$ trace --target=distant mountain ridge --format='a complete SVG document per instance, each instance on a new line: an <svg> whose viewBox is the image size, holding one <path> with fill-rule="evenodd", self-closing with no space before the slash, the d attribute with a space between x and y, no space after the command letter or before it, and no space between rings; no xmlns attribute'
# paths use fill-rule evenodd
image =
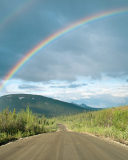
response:
<svg viewBox="0 0 128 160"><path fill-rule="evenodd" d="M71 103L74 104L85 109L87 111L93 111L102 110L104 108L95 108L88 106L87 105L83 103L81 104L77 104L73 102Z"/></svg>
<svg viewBox="0 0 128 160"><path fill-rule="evenodd" d="M86 106L88 105L81 103L83 104L79 104L72 102L72 104L74 104L83 108L93 108L89 106Z"/></svg>
<svg viewBox="0 0 128 160"><path fill-rule="evenodd" d="M78 105L81 106L83 108L92 108L94 107L86 106L88 105L81 103L83 104Z"/></svg>
<svg viewBox="0 0 128 160"><path fill-rule="evenodd" d="M68 103L69 102L65 102L58 100L57 100L50 98L38 95L24 94L9 94L11 95L7 95L0 97L0 111L1 111L5 110L3 109L9 107L9 110L13 111L14 107L16 110L16 112L18 112L23 109L26 109L26 107L29 107L32 112L37 115L41 117L43 115L50 118L51 117L65 115L70 115L78 113L81 113L85 111L85 109L81 107L74 104Z"/></svg>

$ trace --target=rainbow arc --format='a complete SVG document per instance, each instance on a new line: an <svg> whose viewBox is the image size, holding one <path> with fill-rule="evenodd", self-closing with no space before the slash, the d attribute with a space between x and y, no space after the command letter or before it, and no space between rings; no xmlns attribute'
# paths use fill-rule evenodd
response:
<svg viewBox="0 0 128 160"><path fill-rule="evenodd" d="M36 46L33 48L28 52L25 55L21 60L14 65L14 66L7 74L4 78L3 81L4 82L0 84L0 91L2 92L3 89L7 83L11 78L15 76L15 75L23 65L29 61L32 57L41 51L51 43L56 40L60 37L64 35L69 33L69 32L74 30L84 25L92 23L96 21L100 20L114 16L116 16L122 14L127 14L128 12L128 6L127 8L123 8L109 11L105 12L104 12L87 17L80 20L74 23L73 23L65 28L62 29L51 35L42 41Z"/></svg>

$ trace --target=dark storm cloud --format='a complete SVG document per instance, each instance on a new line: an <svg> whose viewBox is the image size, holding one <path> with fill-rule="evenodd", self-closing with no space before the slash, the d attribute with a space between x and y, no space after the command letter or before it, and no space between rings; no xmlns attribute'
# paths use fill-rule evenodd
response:
<svg viewBox="0 0 128 160"><path fill-rule="evenodd" d="M17 61L18 60L20 59L19 55L17 55L19 54L15 55L11 52L5 48L1 48L0 46L0 78L3 78L14 65Z"/></svg>
<svg viewBox="0 0 128 160"><path fill-rule="evenodd" d="M26 53L37 44L46 37L48 36L60 28L60 27L59 23L54 14L52 16L50 13L51 11L46 9L44 3L40 6L39 4L41 4L39 2L35 3L37 5L28 7L28 9L22 11L25 11L20 13L23 13L17 16L12 14L13 11L15 13L16 8L21 6L15 2L13 6L11 1L11 4L7 3L8 2L4 3L2 0L0 7L1 6L3 5L3 9L5 6L5 9L3 10L3 14L1 13L0 15L4 15L2 16L4 17L0 16L4 23L4 20L8 19L7 24L6 22L4 28L0 28L0 47L0 55L6 57L4 58L0 58L1 69L1 73L0 78L4 76L14 65L14 64L22 58L25 53ZM29 4L24 1L24 2L20 4L22 5L23 3L27 4ZM0 23L0 27L1 27L3 23ZM13 17L8 17L10 16L11 13ZM4 64L6 64L6 68L5 66ZM12 18L15 17L14 19Z"/></svg>
<svg viewBox="0 0 128 160"><path fill-rule="evenodd" d="M115 38L108 34L109 31L107 30L104 32L99 29L96 30L91 33L90 32L94 27L90 27L85 30L81 30L76 32L73 32L71 37L68 35L59 40L55 42L46 49L29 61L25 68L22 69L20 73L17 74L17 77L28 81L40 81L57 80L57 79L61 80L65 80L72 81L76 80L76 76L90 76L93 78L101 78L101 74L104 73L111 77L120 77L128 74L128 67L127 62L128 56L127 52L128 46L126 46L126 42L122 39ZM93 26L95 27L100 25Z"/></svg>
<svg viewBox="0 0 128 160"><path fill-rule="evenodd" d="M108 20L89 25L80 29L76 30L61 38L48 47L42 52L29 61L17 74L14 78L19 78L28 81L38 82L41 81L47 81L55 79L63 80L72 81L76 80L76 76L90 76L93 78L100 78L102 73L106 73L107 75L115 77L121 74L128 75L128 69L127 62L128 56L127 52L128 48L127 43L128 39L127 32L128 25L127 16L125 17L119 17L117 20L113 19ZM116 1L118 0L104 2L100 0L96 1L92 0L88 1L83 0L77 1L69 1L67 0L63 1L54 0L41 1L39 0L18 15L14 19L10 19L9 23L0 31L0 78L3 78L7 72L11 69L13 65L31 49L41 41L51 34L75 21L87 16L103 11L121 7L126 6L128 2L124 0L122 1ZM0 0L0 9L1 11L0 18L3 19L18 7L21 2L11 1L4 1Z"/></svg>

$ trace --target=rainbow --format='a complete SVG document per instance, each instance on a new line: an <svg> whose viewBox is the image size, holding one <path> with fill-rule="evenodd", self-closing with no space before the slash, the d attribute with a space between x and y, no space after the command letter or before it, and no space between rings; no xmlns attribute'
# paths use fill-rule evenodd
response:
<svg viewBox="0 0 128 160"><path fill-rule="evenodd" d="M14 66L7 74L4 78L0 86L0 91L2 91L5 86L10 79L15 75L22 66L26 63L35 55L54 41L58 39L60 37L84 25L92 23L96 21L100 20L114 16L116 16L122 14L128 13L128 7L126 8L117 9L105 12L104 12L90 16L86 18L84 18L66 27L51 35L42 41L36 46L27 53L25 55L21 60L14 65Z"/></svg>
<svg viewBox="0 0 128 160"><path fill-rule="evenodd" d="M32 6L35 2L35 0L26 0L25 2L20 5L14 10L4 17L0 22L0 30L4 29L5 27L15 19L17 18L15 17L17 17L23 12L27 9L31 7L31 4Z"/></svg>

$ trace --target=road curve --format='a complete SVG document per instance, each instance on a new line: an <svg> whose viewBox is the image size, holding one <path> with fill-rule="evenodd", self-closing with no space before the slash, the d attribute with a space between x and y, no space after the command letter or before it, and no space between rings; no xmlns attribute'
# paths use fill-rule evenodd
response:
<svg viewBox="0 0 128 160"><path fill-rule="evenodd" d="M59 124L59 131L52 133L46 133L35 136L30 137L10 143L0 147L0 160L128 160L128 147L113 142L96 137L91 136L86 134L68 131L64 125Z"/></svg>

